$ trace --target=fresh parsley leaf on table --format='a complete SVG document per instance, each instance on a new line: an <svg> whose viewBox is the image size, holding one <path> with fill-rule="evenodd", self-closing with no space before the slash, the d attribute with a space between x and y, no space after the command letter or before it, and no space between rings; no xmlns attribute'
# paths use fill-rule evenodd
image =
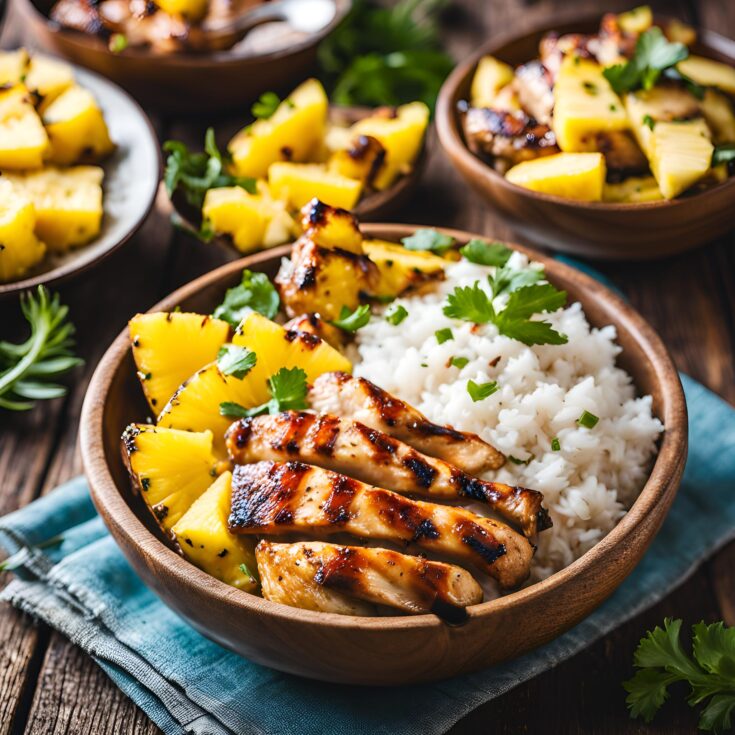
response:
<svg viewBox="0 0 735 735"><path fill-rule="evenodd" d="M346 306L342 306L338 320L330 322L333 326L353 333L369 323L371 316L371 310L369 305L366 304L358 306L353 312Z"/></svg>
<svg viewBox="0 0 735 735"><path fill-rule="evenodd" d="M268 379L268 387L272 397L265 403L252 408L246 408L235 402L221 402L219 408L220 415L235 418L248 418L267 413L273 414L289 410L301 410L309 407L306 398L308 389L306 372L300 368L282 368Z"/></svg>
<svg viewBox="0 0 735 735"><path fill-rule="evenodd" d="M252 311L256 311L272 320L279 310L280 300L278 293L267 275L244 269L242 277L242 281L238 286L228 289L222 302L215 310L213 316L226 321L236 328L245 316Z"/></svg>

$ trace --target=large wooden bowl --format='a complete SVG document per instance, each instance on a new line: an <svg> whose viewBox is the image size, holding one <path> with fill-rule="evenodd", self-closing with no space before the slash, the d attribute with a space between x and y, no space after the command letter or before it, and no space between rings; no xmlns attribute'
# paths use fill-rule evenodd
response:
<svg viewBox="0 0 735 735"><path fill-rule="evenodd" d="M570 300L580 300L592 325L615 325L623 351L619 363L632 374L639 392L652 395L654 412L666 425L659 452L646 485L629 512L604 539L573 564L544 581L501 598L468 608L468 622L452 628L433 615L362 618L306 611L274 603L225 585L198 569L171 550L153 529L149 513L133 493L120 456L120 434L129 422L142 420L146 415L126 332L118 337L101 360L88 389L81 420L81 450L94 501L115 540L145 583L204 635L249 659L287 672L334 682L379 685L435 680L486 667L518 655L551 640L583 619L614 591L636 565L660 527L678 487L687 454L687 414L681 384L669 354L656 333L625 301L585 274L528 250L517 248L544 263L549 279L569 292ZM155 306L153 310L180 308L210 313L226 289L239 281L243 267L274 274L288 246L230 263L181 288ZM413 232L413 225L365 225L364 230L369 236L396 240ZM461 242L474 236L468 233L446 230Z"/></svg>
<svg viewBox="0 0 735 735"><path fill-rule="evenodd" d="M218 112L247 110L252 102L262 93L269 90L289 91L294 81L303 79L314 69L318 43L339 24L351 6L351 0L336 0L336 15L326 27L287 47L265 53L238 55L225 51L202 54L151 54L146 49L131 48L116 54L111 52L103 40L95 36L63 28L49 19L49 12L55 0L16 0L23 19L36 42L77 63L94 70L118 83L132 94L145 106L167 113L208 116Z"/></svg>
<svg viewBox="0 0 735 735"><path fill-rule="evenodd" d="M735 201L735 177L704 192L674 200L635 204L581 202L531 191L511 183L468 149L462 133L457 104L468 99L471 82L479 59L486 54L490 54L514 66L538 57L538 45L541 38L549 31L592 33L600 26L599 16L582 21L550 25L521 36L506 36L489 42L454 70L442 87L436 108L436 125L441 144L457 169L472 187L492 206L498 209L523 238L533 243L590 258L643 260L657 258L683 251L713 240L733 227L732 206ZM700 29L693 53L735 65L735 42L710 31Z"/></svg>

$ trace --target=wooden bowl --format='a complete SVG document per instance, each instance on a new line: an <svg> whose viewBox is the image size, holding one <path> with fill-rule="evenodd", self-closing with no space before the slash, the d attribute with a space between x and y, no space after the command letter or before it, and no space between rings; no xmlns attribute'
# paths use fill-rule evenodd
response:
<svg viewBox="0 0 735 735"><path fill-rule="evenodd" d="M60 255L47 254L39 264L20 280L0 284L0 299L43 284L47 285L78 274L95 264L129 240L146 219L155 201L162 168L160 150L156 134L142 109L128 94L108 80L90 71L75 67L74 74L78 83L93 93L103 112L112 138L117 147L114 153L100 164L105 172L103 206L104 212L100 234L90 243Z"/></svg>
<svg viewBox="0 0 735 735"><path fill-rule="evenodd" d="M131 48L117 54L111 52L104 41L98 37L63 28L49 19L49 12L55 0L17 0L18 7L34 39L43 46L108 77L130 92L144 105L162 112L210 116L214 113L246 109L263 91L278 91L307 76L315 65L318 43L339 24L351 7L351 0L336 0L336 13L331 23L323 29L290 46L267 53L247 55L236 55L226 51L203 54L152 54L145 49Z"/></svg>
<svg viewBox="0 0 735 735"><path fill-rule="evenodd" d="M133 492L120 456L120 436L127 423L142 420L146 414L126 331L119 335L100 362L90 384L82 412L80 441L83 459L96 507L117 543L146 584L205 636L256 662L290 673L334 682L376 685L394 685L441 679L496 664L544 644L578 623L608 597L637 564L658 530L676 493L687 454L687 417L685 401L678 374L664 345L649 325L625 301L585 274L522 247L516 248L544 264L550 281L567 290L571 300L581 302L593 326L615 325L623 350L619 363L632 374L640 393L652 395L654 412L666 425L658 455L645 486L629 512L602 541L564 570L533 586L469 608L467 623L452 628L433 614L366 618L314 612L281 605L230 587L204 573L171 550L152 527L150 514ZM274 274L282 257L289 253L288 246L230 263L186 285L155 306L153 310L187 309L210 313L227 288L239 282L243 267ZM413 233L415 226L374 224L363 227L368 236L395 240ZM475 236L469 233L444 230L462 243Z"/></svg>
<svg viewBox="0 0 735 735"><path fill-rule="evenodd" d="M577 22L549 25L521 36L507 36L488 42L452 72L441 89L436 110L436 125L441 144L456 168L472 187L492 206L498 209L521 236L534 244L594 259L635 260L653 259L690 249L721 236L733 227L731 210L735 195L735 177L706 191L674 200L635 204L585 202L534 192L511 183L468 149L462 132L456 103L468 99L471 81L479 59L488 53L514 66L538 57L538 42L548 31L592 33L600 26L598 16ZM698 42L692 47L693 53L735 65L735 42L710 31L698 29Z"/></svg>

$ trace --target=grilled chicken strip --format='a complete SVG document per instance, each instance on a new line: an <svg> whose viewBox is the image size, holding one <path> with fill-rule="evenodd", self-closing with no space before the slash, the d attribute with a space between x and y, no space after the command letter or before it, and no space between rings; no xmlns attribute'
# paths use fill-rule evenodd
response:
<svg viewBox="0 0 735 735"><path fill-rule="evenodd" d="M403 493L411 493L442 499L470 499L485 502L506 519L519 525L528 537L551 526L548 512L542 507L543 495L536 491L478 479L442 460L423 455L406 444L376 429L370 428L359 422L342 419L333 415L290 411L274 415L264 415L235 422L228 430L226 440L229 456L235 464L247 464L261 460L284 461L295 459L348 475L366 483Z"/></svg>
<svg viewBox="0 0 735 735"><path fill-rule="evenodd" d="M327 322L317 313L310 312L297 316L288 321L283 327L287 330L295 330L315 335L340 351L344 348L348 341L349 333Z"/></svg>
<svg viewBox="0 0 735 735"><path fill-rule="evenodd" d="M446 612L481 602L483 597L482 589L468 572L459 567L385 549L335 545L321 542L277 543L261 540L256 548L256 558L264 597L275 602L318 611L357 615L376 614L371 603L389 606L409 613Z"/></svg>
<svg viewBox="0 0 735 735"><path fill-rule="evenodd" d="M312 407L323 413L330 413L357 421L386 433L410 445L425 454L442 459L471 474L475 475L489 469L497 469L503 465L506 457L474 433L457 431L451 427L432 423L415 408L386 392L367 379L355 377L343 372L336 371L323 374L315 381L309 396Z"/></svg>
<svg viewBox="0 0 735 735"><path fill-rule="evenodd" d="M528 540L501 522L478 516L464 509L411 500L390 491L369 486L346 476L299 462L276 463L263 461L253 464L236 466L233 474L231 511L227 526L236 534L273 534L296 533L324 534L345 532L358 537L413 543L422 548L473 563L496 580L503 589L517 587L528 577L533 550Z"/></svg>

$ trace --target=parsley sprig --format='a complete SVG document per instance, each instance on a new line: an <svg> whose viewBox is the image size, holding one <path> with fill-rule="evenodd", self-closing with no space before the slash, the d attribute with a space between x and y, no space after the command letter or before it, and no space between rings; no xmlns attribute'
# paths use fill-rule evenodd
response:
<svg viewBox="0 0 735 735"><path fill-rule="evenodd" d="M274 414L289 410L300 410L308 408L307 395L308 389L306 372L302 369L297 367L291 369L283 367L268 379L267 384L271 396L270 400L258 406L251 408L246 408L235 402L221 402L219 408L220 415L235 418L248 418L267 413Z"/></svg>
<svg viewBox="0 0 735 735"><path fill-rule="evenodd" d="M252 271L245 269L242 275L242 280L240 284L228 290L222 303L216 307L213 316L226 321L235 328L252 311L257 311L272 320L279 311L280 299L278 293L266 274Z"/></svg>
<svg viewBox="0 0 735 735"><path fill-rule="evenodd" d="M442 256L445 253L454 245L455 241L453 237L439 232L433 229L426 228L424 229L417 229L412 235L402 238L401 242L406 249L417 251L430 251Z"/></svg>
<svg viewBox="0 0 735 735"><path fill-rule="evenodd" d="M220 348L217 355L217 365L220 372L224 375L230 375L238 379L243 379L255 366L257 362L257 357L256 353L242 346L227 343Z"/></svg>
<svg viewBox="0 0 735 735"><path fill-rule="evenodd" d="M691 690L687 700L690 706L705 705L700 715L699 729L719 733L730 729L735 708L735 627L726 627L720 622L709 625L701 622L693 626L692 655L685 651L680 640L681 621L666 618L662 629L658 626L641 640L634 656L634 664L639 671L622 685L628 693L626 701L632 716L650 722L668 697L668 689L674 682L687 682Z"/></svg>
<svg viewBox="0 0 735 735"><path fill-rule="evenodd" d="M251 112L255 118L262 119L268 119L274 115L281 103L279 96L274 91L268 91L263 93L255 103L251 106ZM296 107L288 97L285 101L290 108Z"/></svg>

